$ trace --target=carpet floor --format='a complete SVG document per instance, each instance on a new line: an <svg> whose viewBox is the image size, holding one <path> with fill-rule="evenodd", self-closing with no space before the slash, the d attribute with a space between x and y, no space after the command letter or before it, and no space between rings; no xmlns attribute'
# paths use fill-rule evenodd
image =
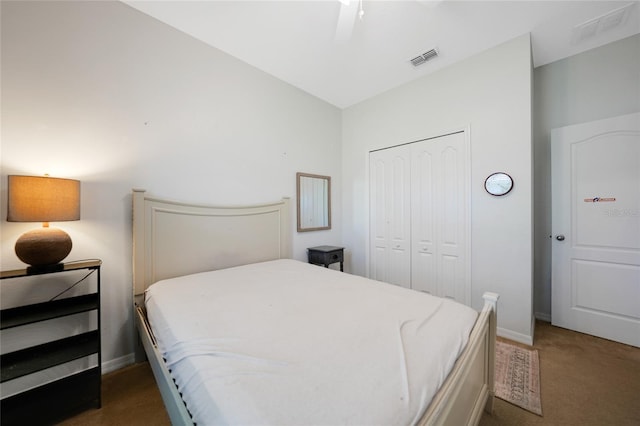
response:
<svg viewBox="0 0 640 426"><path fill-rule="evenodd" d="M539 351L543 418L499 399L495 399L493 414L483 414L480 426L535 425L625 426L640 425L640 349L552 326L544 322L536 322L535 343L533 347ZM103 408L87 411L62 423L67 426L92 425L169 425L170 423L148 364L142 363L103 376Z"/></svg>
<svg viewBox="0 0 640 426"><path fill-rule="evenodd" d="M492 416L485 412L480 422L481 426L531 425L622 426L640 425L640 349L557 327L545 322L537 321L533 346L539 353L542 407L543 417L524 410L496 397ZM525 348L531 348L524 345L519 345Z"/></svg>

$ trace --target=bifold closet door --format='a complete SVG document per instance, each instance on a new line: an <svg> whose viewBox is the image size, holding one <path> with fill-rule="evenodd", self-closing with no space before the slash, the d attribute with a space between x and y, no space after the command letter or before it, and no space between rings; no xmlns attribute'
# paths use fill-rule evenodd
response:
<svg viewBox="0 0 640 426"><path fill-rule="evenodd" d="M463 303L469 304L468 248L469 244L469 228L468 157L467 142L464 133L457 133L411 144L411 288L439 296L451 298Z"/></svg>
<svg viewBox="0 0 640 426"><path fill-rule="evenodd" d="M377 151L370 152L370 278L454 299L468 305L470 296L469 273L469 249L470 215L468 143L464 132L453 134Z"/></svg>
<svg viewBox="0 0 640 426"><path fill-rule="evenodd" d="M410 155L411 151L409 145L391 148L370 153L370 277L377 280L394 284L409 288L411 284L410 223L411 218L410 209L410 172L411 162Z"/></svg>

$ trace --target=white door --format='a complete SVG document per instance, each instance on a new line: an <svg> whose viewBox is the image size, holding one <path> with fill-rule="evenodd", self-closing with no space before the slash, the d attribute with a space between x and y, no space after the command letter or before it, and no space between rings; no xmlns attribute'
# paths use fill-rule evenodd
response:
<svg viewBox="0 0 640 426"><path fill-rule="evenodd" d="M375 151L370 154L370 278L410 288L410 234L411 230L410 221L410 147L405 145L391 149Z"/></svg>
<svg viewBox="0 0 640 426"><path fill-rule="evenodd" d="M469 174L468 145L465 133L461 132L409 144L376 151L370 153L370 264L369 277L380 280L470 304L470 281L469 231L470 227L468 178Z"/></svg>
<svg viewBox="0 0 640 426"><path fill-rule="evenodd" d="M552 324L559 326L640 347L640 113L552 130L552 159Z"/></svg>
<svg viewBox="0 0 640 426"><path fill-rule="evenodd" d="M412 150L411 177L412 244L411 285L413 289L424 291L434 295L451 298L463 303L470 304L470 291L468 267L469 232L468 157L468 152L465 134L461 132L415 143L411 145Z"/></svg>

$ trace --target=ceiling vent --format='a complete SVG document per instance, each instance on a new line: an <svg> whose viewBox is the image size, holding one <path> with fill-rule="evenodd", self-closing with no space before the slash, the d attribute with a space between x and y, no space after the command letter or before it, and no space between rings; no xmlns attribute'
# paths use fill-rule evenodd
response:
<svg viewBox="0 0 640 426"><path fill-rule="evenodd" d="M410 61L414 67L416 67L423 64L428 61L437 57L438 53L436 49L432 49L428 51L411 59Z"/></svg>
<svg viewBox="0 0 640 426"><path fill-rule="evenodd" d="M572 37L572 43L575 44L589 39L601 33L623 25L625 24L631 9L634 5L634 2L627 5L609 12L596 18L590 20L574 27Z"/></svg>

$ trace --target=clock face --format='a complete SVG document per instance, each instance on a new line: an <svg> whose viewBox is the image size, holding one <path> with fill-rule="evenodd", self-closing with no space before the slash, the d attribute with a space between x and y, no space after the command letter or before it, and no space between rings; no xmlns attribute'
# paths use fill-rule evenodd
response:
<svg viewBox="0 0 640 426"><path fill-rule="evenodd" d="M513 179L507 174L502 172L498 172L490 175L485 181L485 188L488 193L492 195L499 196L505 195L512 190L513 186Z"/></svg>

